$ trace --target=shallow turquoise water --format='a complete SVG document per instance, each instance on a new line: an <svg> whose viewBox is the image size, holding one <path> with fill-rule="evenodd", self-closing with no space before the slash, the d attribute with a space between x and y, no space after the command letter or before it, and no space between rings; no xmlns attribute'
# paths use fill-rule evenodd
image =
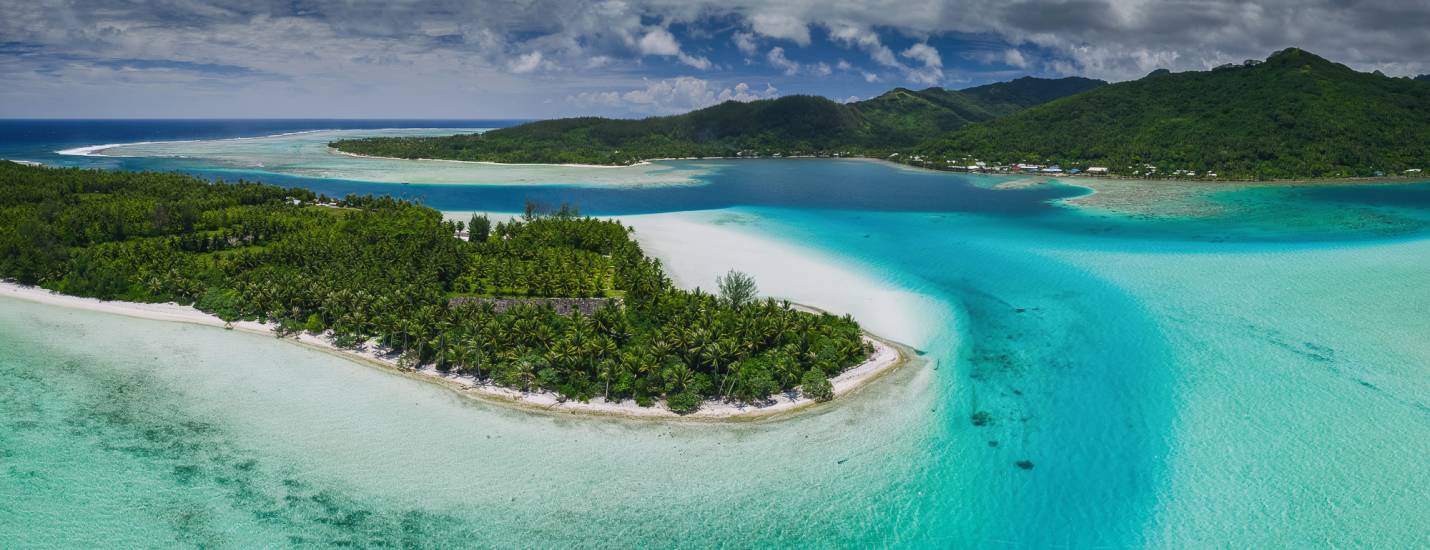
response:
<svg viewBox="0 0 1430 550"><path fill-rule="evenodd" d="M1430 250L1422 185L1317 191L1256 189L1213 195L1219 214L1200 218L1138 217L1069 209L1047 201L1076 194L1052 186L1028 191L989 190L984 181L869 164L800 162L702 163L704 185L623 190L444 186L427 198L441 208L495 208L527 195L595 204L602 214L724 207L755 232L821 251L946 308L928 317L948 321L910 340L927 361L820 413L780 422L737 426L664 425L531 415L460 399L444 391L261 336L0 301L0 495L0 539L6 547L133 546L602 546L1187 547L1430 547L1430 357ZM286 183L382 190L395 185L295 178ZM988 411L992 425L974 427L970 415Z"/></svg>

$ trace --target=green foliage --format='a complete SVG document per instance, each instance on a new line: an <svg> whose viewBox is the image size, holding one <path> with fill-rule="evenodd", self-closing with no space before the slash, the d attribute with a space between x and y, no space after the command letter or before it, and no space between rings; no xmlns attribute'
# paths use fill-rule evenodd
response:
<svg viewBox="0 0 1430 550"><path fill-rule="evenodd" d="M803 394L812 398L818 401L826 401L831 400L834 396L833 385L821 370L811 368L801 378L801 390Z"/></svg>
<svg viewBox="0 0 1430 550"><path fill-rule="evenodd" d="M318 313L310 313L304 325L304 330L312 334L320 334L325 330L325 326L321 317Z"/></svg>
<svg viewBox="0 0 1430 550"><path fill-rule="evenodd" d="M726 275L716 278L721 298L732 307L737 309L757 299L758 290L754 278L747 274L732 269Z"/></svg>
<svg viewBox="0 0 1430 550"><path fill-rule="evenodd" d="M1378 172L1389 174L1430 165L1430 86L1416 81L1359 72L1294 48L1273 54L1266 62L1229 66L1209 71L1177 73L1158 71L1143 79L1106 86L963 129L918 147L916 151L931 158L960 158L967 156L995 163L1058 163L1066 167L1105 166L1120 174L1147 176L1147 163L1157 167L1154 177L1182 170L1217 173L1218 177L1247 179L1370 176Z"/></svg>
<svg viewBox="0 0 1430 550"><path fill-rule="evenodd" d="M479 243L487 241L490 238L491 224L490 218L485 214L473 214L470 223L468 224L469 238L470 241Z"/></svg>
<svg viewBox="0 0 1430 550"><path fill-rule="evenodd" d="M457 239L457 226L432 209L388 198L349 196L332 207L314 206L311 192L246 183L212 183L180 175L36 168L0 161L0 276L71 294L145 302L179 301L229 320L248 319L276 322L282 333L331 331L338 346L376 345L401 354L405 364L454 370L507 387L553 391L571 399L633 399L647 405L664 398L675 411L694 411L706 398L758 402L802 384L800 374L815 370L834 374L865 360L859 326L849 318L804 313L772 300L739 299L740 308L707 293L674 289L656 260L646 257L622 223L578 217L571 208L495 225L486 240ZM489 302L453 302L454 295L475 293L489 296L606 297L606 303L591 313L561 314L537 297L499 311Z"/></svg>
<svg viewBox="0 0 1430 550"><path fill-rule="evenodd" d="M704 400L700 396L692 392L681 392L668 397L666 404L671 411L683 414L688 414L697 411Z"/></svg>
<svg viewBox="0 0 1430 550"><path fill-rule="evenodd" d="M748 154L769 155L803 155L845 153L876 155L911 146L943 132L1102 84L1098 81L1076 78L1052 80L1026 78L997 87L980 87L961 92L937 88L915 91L900 88L870 100L845 105L816 96L791 96L745 103L732 101L680 115L633 120L588 117L541 121L477 134L440 137L392 137L337 141L330 145L344 152L396 158L430 158L522 163L628 164L654 158L731 157Z"/></svg>
<svg viewBox="0 0 1430 550"><path fill-rule="evenodd" d="M232 322L238 320L241 315L241 300L236 291L229 288L223 288L214 286L206 289L193 304L195 308L211 313L226 321Z"/></svg>

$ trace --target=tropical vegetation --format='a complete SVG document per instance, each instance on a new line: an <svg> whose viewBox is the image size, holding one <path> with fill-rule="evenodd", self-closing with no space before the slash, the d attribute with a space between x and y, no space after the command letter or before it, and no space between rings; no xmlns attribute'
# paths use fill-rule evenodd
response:
<svg viewBox="0 0 1430 550"><path fill-rule="evenodd" d="M589 117L540 121L478 134L434 137L387 137L336 141L330 145L344 152L373 156L527 163L627 164L655 158L821 155L881 155L910 147L941 133L1010 113L1059 97L1100 86L1105 82L1081 78L1048 79L1024 78L960 91L931 88L919 91L898 88L869 100L843 104L822 97L798 95L748 102L731 101L681 115L632 120Z"/></svg>
<svg viewBox="0 0 1430 550"><path fill-rule="evenodd" d="M723 294L675 289L657 261L644 255L628 228L617 222L582 217L572 208L495 223L481 215L467 222L444 220L439 211L387 197L353 196L335 200L306 191L245 182L210 182L183 175L40 168L0 161L0 278L68 294L111 300L187 303L227 320L274 322L280 335L306 331L327 336L343 347L377 346L400 356L402 364L470 374L481 381L524 390L546 390L568 399L632 399L646 407L662 400L676 412L690 412L711 398L757 403L804 386L811 398L830 398L829 377L863 361L869 353L859 326L851 318L795 310L788 303L757 299L753 278L734 272L722 278ZM559 313L548 298L596 300L596 308ZM505 297L502 306L481 297Z"/></svg>
<svg viewBox="0 0 1430 550"><path fill-rule="evenodd" d="M333 142L342 151L376 156L517 162L627 164L656 157L861 156L892 159L925 167L1014 171L1016 164L1084 169L1098 166L1110 174L1146 178L1281 179L1422 175L1430 162L1430 76L1397 79L1376 72L1363 73L1292 47L1259 60L1182 73L1158 70L1141 79L1113 84L1081 78L1048 79L1026 78L960 90L899 88L866 100L843 104L819 97L793 96L747 103L730 102L681 115L634 120L580 118L543 121L477 134L445 137L375 138Z"/></svg>
<svg viewBox="0 0 1430 550"><path fill-rule="evenodd" d="M1390 175L1430 166L1430 85L1422 81L1360 72L1294 48L1275 53L1264 62L1250 61L1209 70L1173 73L1161 69L1142 79L1105 86L962 129L916 147L916 153L929 158L975 158L991 163L1028 163L1107 167L1116 173L1146 177L1216 174L1218 178L1253 179L1339 177Z"/></svg>

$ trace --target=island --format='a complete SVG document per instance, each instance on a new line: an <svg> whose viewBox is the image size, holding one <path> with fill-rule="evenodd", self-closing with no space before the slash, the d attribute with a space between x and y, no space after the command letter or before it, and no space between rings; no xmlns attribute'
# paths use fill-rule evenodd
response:
<svg viewBox="0 0 1430 550"><path fill-rule="evenodd" d="M811 156L870 157L926 168L967 172L1129 177L1138 179L1255 180L1422 177L1430 158L1430 80L1360 72L1294 47L1257 60L1186 72L1155 71L1141 79L1111 84L1089 79L1022 79L958 91L934 88L918 91L899 88L869 100L845 104L818 97L794 96L745 103L731 102L675 116L620 121L593 117L540 121L484 133L441 137L387 137L335 141L330 147L348 154L401 158L536 163L628 164L653 159L699 157L733 158Z"/></svg>
<svg viewBox="0 0 1430 550"><path fill-rule="evenodd" d="M721 278L718 293L676 288L620 222L583 217L571 206L548 212L532 207L522 217L495 223L485 215L474 215L470 222L446 220L434 209L387 197L355 196L334 199L305 190L245 182L212 182L184 175L33 167L0 161L0 276L10 290L38 287L63 295L197 310L230 324L259 325L281 336L297 336L371 358L381 356L402 369L561 401L619 403L686 414L720 403L759 405L781 397L786 401L829 401L836 393L830 378L896 362L899 352L865 334L852 318L802 309L787 302L758 298L754 279L734 271Z"/></svg>
<svg viewBox="0 0 1430 550"><path fill-rule="evenodd" d="M430 137L385 137L342 140L330 144L338 152L358 155L412 159L433 159L514 163L625 165L661 158L848 156L879 157L913 147L932 136L1105 85L1104 81L1075 77L1049 79L1025 78L961 90L896 88L871 99L844 104L819 96L796 95L748 102L730 101L680 115L633 120L586 117L539 121L477 134Z"/></svg>

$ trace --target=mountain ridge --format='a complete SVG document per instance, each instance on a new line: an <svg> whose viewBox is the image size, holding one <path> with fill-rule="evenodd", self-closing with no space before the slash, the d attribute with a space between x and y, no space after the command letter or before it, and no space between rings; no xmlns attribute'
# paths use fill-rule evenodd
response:
<svg viewBox="0 0 1430 550"><path fill-rule="evenodd" d="M867 100L845 104L819 96L797 95L747 102L728 101L683 114L635 119L583 117L538 121L479 134L421 138L373 138L333 142L334 147L344 152L377 156L505 162L627 164L655 158L738 156L744 154L879 154L910 148L936 135L1023 109L1042 98L1103 85L1102 81L1071 77L1064 79L1025 78L1001 88L977 89L972 93L933 87L918 91L900 87Z"/></svg>
<svg viewBox="0 0 1430 550"><path fill-rule="evenodd" d="M1077 166L1102 165L1121 175L1162 176L1169 173L1212 172L1221 177L1264 179L1374 176L1399 173L1430 165L1430 86L1421 81L1360 72L1295 47L1272 53L1265 61L1224 66L1205 71L1168 72L1156 71L1141 79L1116 83L955 131L916 147L916 154L939 159L976 159L992 163L1026 162Z"/></svg>

